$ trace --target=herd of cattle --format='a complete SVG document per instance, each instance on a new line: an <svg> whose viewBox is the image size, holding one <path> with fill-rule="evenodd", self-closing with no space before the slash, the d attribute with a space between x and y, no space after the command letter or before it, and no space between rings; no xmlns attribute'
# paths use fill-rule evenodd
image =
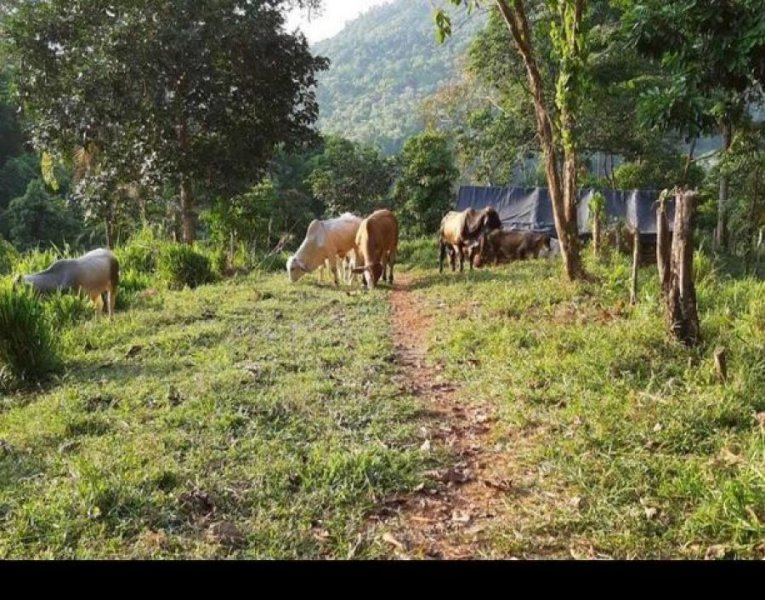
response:
<svg viewBox="0 0 765 600"><path fill-rule="evenodd" d="M328 266L338 286L339 282L338 267L344 283L351 283L355 275L363 275L364 288L373 289L381 279L392 285L399 238L399 223L391 211L382 209L363 219L348 212L335 219L311 221L303 242L295 254L287 260L287 270L291 281L296 282L304 275ZM439 268L443 272L445 257L449 254L452 270L456 271L456 261L459 256L461 272L467 257L471 268L540 256L540 252L554 253L550 237L542 233L502 230L502 224L497 211L490 207L478 211L470 208L462 212L449 212L442 219L439 236L440 253ZM43 295L58 291L85 292L100 311L103 307L103 294L107 295L106 305L110 317L114 310L119 282L119 262L110 250L96 249L79 258L58 260L43 272L19 277L16 283L26 283Z"/></svg>
<svg viewBox="0 0 765 600"><path fill-rule="evenodd" d="M341 279L350 284L355 274L363 274L364 287L375 288L381 277L391 283L398 245L399 226L395 216L390 210L378 210L364 220L348 212L335 219L313 221L309 226L305 239L297 251L286 263L291 282L297 282L304 274L328 267L337 285ZM460 271L464 271L464 262L467 257L470 268L538 257L540 253L553 254L553 242L548 234L525 231L503 231L499 215L495 209L488 207L479 211L471 208L461 212L451 211L442 218L439 234L440 257L439 270L443 273L445 258L449 255L452 270L456 271L457 257L460 263Z"/></svg>

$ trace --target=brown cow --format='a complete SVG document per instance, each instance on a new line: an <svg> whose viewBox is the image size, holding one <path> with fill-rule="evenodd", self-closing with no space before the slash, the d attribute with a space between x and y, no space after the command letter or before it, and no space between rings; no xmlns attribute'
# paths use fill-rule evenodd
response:
<svg viewBox="0 0 765 600"><path fill-rule="evenodd" d="M481 238L491 231L501 229L502 225L499 215L493 207L487 207L480 211L471 208L461 212L451 211L444 216L441 223L439 244L440 249L439 272L443 273L444 260L449 252L452 271L456 271L456 258L459 254L460 264L460 272L464 271L464 253L468 249L468 260L472 271L474 258L477 254Z"/></svg>
<svg viewBox="0 0 765 600"><path fill-rule="evenodd" d="M536 259L543 248L551 250L550 236L546 234L524 231L507 231L497 230L490 233L483 238L479 247L476 266L480 268L484 264L492 262L496 265L502 262L507 262L515 260L524 260L533 255Z"/></svg>
<svg viewBox="0 0 765 600"><path fill-rule="evenodd" d="M363 274L364 283L365 287L373 289L381 278L385 280L386 269L388 269L388 283L393 284L393 269L395 261L399 236L399 227L395 215L386 209L376 211L364 220L359 227L356 238L357 253L356 258L356 266L352 273Z"/></svg>

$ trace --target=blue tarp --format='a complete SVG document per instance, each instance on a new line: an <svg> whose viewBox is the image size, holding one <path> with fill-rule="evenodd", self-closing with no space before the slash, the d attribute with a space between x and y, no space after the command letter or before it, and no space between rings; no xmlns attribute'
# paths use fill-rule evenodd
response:
<svg viewBox="0 0 765 600"><path fill-rule="evenodd" d="M459 191L456 210L462 211L468 208L482 209L487 206L492 206L498 211L504 229L511 230L515 229L541 231L556 235L552 207L547 188L522 188L462 186ZM630 227L638 226L642 235L656 235L656 211L659 192L644 190L600 190L606 200L605 210L607 223L619 220L626 222ZM578 222L580 235L587 236L591 234L590 214L588 204L596 189L582 189L579 194L578 213ZM671 231L674 217L674 199L667 202L668 217Z"/></svg>

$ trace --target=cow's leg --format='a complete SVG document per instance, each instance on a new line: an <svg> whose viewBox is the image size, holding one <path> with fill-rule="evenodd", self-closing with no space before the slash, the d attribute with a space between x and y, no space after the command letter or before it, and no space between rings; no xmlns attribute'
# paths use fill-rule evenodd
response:
<svg viewBox="0 0 765 600"><path fill-rule="evenodd" d="M450 261L452 272L456 272L456 263L457 257L455 247L454 245L450 245L449 249L449 253Z"/></svg>
<svg viewBox="0 0 765 600"><path fill-rule="evenodd" d="M333 254L328 260L329 261L330 271L334 278L334 282L337 287L339 287L338 269L337 260L337 255Z"/></svg>
<svg viewBox="0 0 765 600"><path fill-rule="evenodd" d="M442 241L439 242L440 248L439 269L439 273L443 273L444 266L444 262L446 258L447 248L446 244Z"/></svg>
<svg viewBox="0 0 765 600"><path fill-rule="evenodd" d="M464 254L462 245L461 244L458 248L459 259L460 265L460 273L464 273Z"/></svg>
<svg viewBox="0 0 765 600"><path fill-rule="evenodd" d="M103 313L104 304L103 299L101 293L89 293L90 298L94 305L96 314L97 316Z"/></svg>
<svg viewBox="0 0 765 600"><path fill-rule="evenodd" d="M116 304L117 286L110 286L108 292L108 308L109 318L113 317L113 314L115 310Z"/></svg>
<svg viewBox="0 0 765 600"><path fill-rule="evenodd" d="M390 285L393 285L393 273L396 256L396 255L395 251L390 253L389 262L389 279L388 281Z"/></svg>

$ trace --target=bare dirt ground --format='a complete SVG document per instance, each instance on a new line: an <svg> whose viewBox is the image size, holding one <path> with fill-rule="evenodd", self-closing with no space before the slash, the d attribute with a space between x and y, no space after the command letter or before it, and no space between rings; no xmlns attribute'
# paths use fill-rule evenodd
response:
<svg viewBox="0 0 765 600"><path fill-rule="evenodd" d="M468 559L496 556L486 545L485 534L507 516L508 498L514 495L511 463L502 444L496 444L493 438L494 424L497 420L492 407L470 401L462 396L458 387L445 379L442 366L428 364L426 358L431 318L415 300L410 290L413 277L405 275L400 277L391 295L393 332L396 356L401 368L401 385L423 401L427 417L421 431L424 452L447 452L452 462L449 469L428 474L441 484L435 489L423 489L407 497L390 499L373 518L384 533L382 539L393 547L396 555L403 558Z"/></svg>

